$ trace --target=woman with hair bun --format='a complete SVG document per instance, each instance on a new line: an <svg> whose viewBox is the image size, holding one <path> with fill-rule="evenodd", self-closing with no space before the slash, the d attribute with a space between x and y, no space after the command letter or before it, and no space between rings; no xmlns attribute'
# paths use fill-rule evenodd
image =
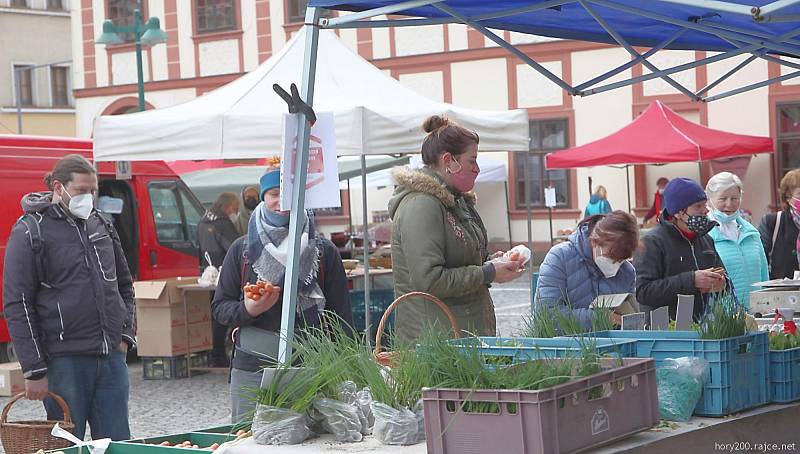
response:
<svg viewBox="0 0 800 454"><path fill-rule="evenodd" d="M592 327L592 301L600 295L628 293L635 293L636 272L629 260L637 249L639 242L639 233L636 219L630 214L618 210L606 215L594 215L583 220L567 241L554 246L547 254L540 268L535 299L535 311L547 308L560 310L566 315L572 314L586 330ZM619 316L615 314L614 321L619 324Z"/></svg>
<svg viewBox="0 0 800 454"><path fill-rule="evenodd" d="M476 335L494 336L496 331L494 307L489 291L489 284L507 282L522 276L524 269L524 260L510 260L499 254L489 257L486 229L475 207L476 200L472 190L480 169L477 162L479 137L477 133L462 127L442 116L433 115L424 121L422 130L427 134L421 148L424 167L420 169L398 168L392 174L397 187L388 207L393 222L392 241L392 256L396 297L418 291L434 295L443 301L455 315L460 329ZM408 341L417 338L426 325L449 327L447 319L440 309L426 301L412 299L398 306L396 313L395 331L400 340Z"/></svg>

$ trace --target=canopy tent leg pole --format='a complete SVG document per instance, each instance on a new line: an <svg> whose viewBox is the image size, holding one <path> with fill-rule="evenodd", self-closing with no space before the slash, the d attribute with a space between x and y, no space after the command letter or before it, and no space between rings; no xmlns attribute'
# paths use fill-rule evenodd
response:
<svg viewBox="0 0 800 454"><path fill-rule="evenodd" d="M699 172L698 179L698 183L702 186L704 186L703 179L703 170L702 161L697 160L699 161L697 162L698 166L698 170Z"/></svg>
<svg viewBox="0 0 800 454"><path fill-rule="evenodd" d="M369 259L369 243L367 203L366 164L366 155L362 154L360 158L361 163L362 199L363 239L364 253L364 294L365 316L365 331L369 334L371 320L370 307L370 291L371 285L369 273L370 268ZM370 336L366 335L367 340L368 344Z"/></svg>
<svg viewBox="0 0 800 454"><path fill-rule="evenodd" d="M630 165L625 165L626 173L627 193L628 209L628 213L632 213L631 191L630 176Z"/></svg>
<svg viewBox="0 0 800 454"><path fill-rule="evenodd" d="M509 237L508 240L509 250L513 247L512 232L511 215L511 211L509 193L509 185L507 180L504 184L505 190L507 214L507 218L508 232Z"/></svg>
<svg viewBox="0 0 800 454"><path fill-rule="evenodd" d="M354 249L353 232L353 219L352 214L351 191L350 178L347 181L347 197L348 215L349 239L348 244L349 242L350 256L351 259L355 257Z"/></svg>
<svg viewBox="0 0 800 454"><path fill-rule="evenodd" d="M294 168L295 178L292 187L292 200L288 242L291 246L287 260L283 294L279 349L278 359L281 364L288 364L292 355L292 351L298 290L298 279L300 260L300 239L304 230L305 210L305 190L307 178L309 139L311 126L308 121L305 113L301 111L295 116L298 123L298 138L297 157ZM311 7L306 10L305 26L305 47L302 74L301 97L309 106L313 106L313 101L319 30L317 24L320 13L319 8ZM266 386L262 379L262 387Z"/></svg>
<svg viewBox="0 0 800 454"><path fill-rule="evenodd" d="M531 285L530 300L531 313L533 313L534 307L534 300L533 275L533 266L532 261L534 248L533 244L532 223L532 215L530 197L530 187L529 168L530 150L526 150L524 157L523 168L525 196L525 200L527 215L527 243L531 253L531 263L529 263L529 275Z"/></svg>

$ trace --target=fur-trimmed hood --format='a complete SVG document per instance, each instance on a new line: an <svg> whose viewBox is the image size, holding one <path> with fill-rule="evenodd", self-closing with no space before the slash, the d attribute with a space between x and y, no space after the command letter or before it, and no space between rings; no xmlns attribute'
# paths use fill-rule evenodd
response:
<svg viewBox="0 0 800 454"><path fill-rule="evenodd" d="M393 168L392 174L392 178L396 186L394 194L389 203L388 207L390 216L393 217L396 210L403 198L412 193L419 192L431 195L437 198L446 208L452 208L455 206L457 197L463 197L468 204L475 205L476 201L476 195L472 192L461 194L450 189L444 182L441 176L431 169L426 167L419 169L412 169L406 166Z"/></svg>

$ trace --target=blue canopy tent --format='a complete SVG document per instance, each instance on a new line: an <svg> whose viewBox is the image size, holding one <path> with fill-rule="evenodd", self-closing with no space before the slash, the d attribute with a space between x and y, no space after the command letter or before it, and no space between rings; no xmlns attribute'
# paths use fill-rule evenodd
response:
<svg viewBox="0 0 800 454"><path fill-rule="evenodd" d="M318 32L320 28L374 28L456 23L468 25L513 54L573 96L588 96L659 77L692 100L708 102L800 76L800 64L785 60L781 56L800 57L800 7L800 0L742 0L736 1L702 0L482 0L338 1L334 0L309 0L305 23L305 53L301 98L312 105ZM573 87L489 29L504 30L567 39L618 44L632 55L631 61L602 73ZM296 293L298 238L302 227L292 215L290 240L295 244L287 265L289 273L283 304L281 360L287 360L290 354L295 308L292 295ZM792 68L793 72L708 96L710 90L756 59L762 59ZM693 92L671 78L671 74L735 57L748 54L746 59L711 83ZM301 154L295 170L302 183L293 186L293 214L302 211L304 204L304 188L309 130L304 113L298 115ZM646 59L663 49L715 51L719 53L696 61L667 68L658 68ZM638 64L646 66L650 73L615 82L607 82L610 78ZM354 12L340 17L321 18L322 8ZM399 15L411 17L400 19L371 20L379 15ZM640 54L636 47L651 48Z"/></svg>

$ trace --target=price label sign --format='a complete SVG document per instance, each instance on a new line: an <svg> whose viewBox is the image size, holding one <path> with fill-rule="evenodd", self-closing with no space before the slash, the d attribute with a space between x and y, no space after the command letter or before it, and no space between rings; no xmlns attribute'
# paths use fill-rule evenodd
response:
<svg viewBox="0 0 800 454"><path fill-rule="evenodd" d="M130 161L115 161L115 169L116 179L121 180L130 180L132 177L132 166Z"/></svg>

